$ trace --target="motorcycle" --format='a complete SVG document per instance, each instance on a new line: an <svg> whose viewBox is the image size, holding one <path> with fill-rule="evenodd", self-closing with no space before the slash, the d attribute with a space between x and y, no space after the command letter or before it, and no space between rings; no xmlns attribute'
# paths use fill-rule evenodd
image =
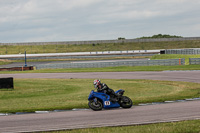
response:
<svg viewBox="0 0 200 133"><path fill-rule="evenodd" d="M95 111L98 111L103 109L116 108L122 107L123 108L131 108L133 103L132 104L132 100L129 97L125 96L123 96L123 95L125 91L121 89L115 92L116 96L115 95L114 100L107 94L101 92L97 92L94 90L91 91L89 95L88 100L89 101L88 104L91 109Z"/></svg>

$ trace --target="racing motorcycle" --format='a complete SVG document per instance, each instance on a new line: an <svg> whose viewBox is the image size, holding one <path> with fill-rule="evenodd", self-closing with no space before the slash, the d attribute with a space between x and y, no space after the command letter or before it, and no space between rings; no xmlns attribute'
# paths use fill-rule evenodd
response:
<svg viewBox="0 0 200 133"><path fill-rule="evenodd" d="M114 99L110 97L110 95L100 92L98 92L94 90L91 91L89 95L88 100L89 101L88 104L91 109L95 111L98 111L103 109L116 108L120 107L125 108L131 108L133 103L132 104L132 100L129 97L125 96L123 96L123 95L125 91L121 89L115 92L115 94L116 94L114 98L116 100L112 100Z"/></svg>

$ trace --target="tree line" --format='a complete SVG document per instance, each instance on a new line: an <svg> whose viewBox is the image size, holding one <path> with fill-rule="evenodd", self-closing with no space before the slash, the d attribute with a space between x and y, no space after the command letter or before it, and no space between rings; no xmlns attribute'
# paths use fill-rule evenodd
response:
<svg viewBox="0 0 200 133"><path fill-rule="evenodd" d="M164 34L156 34L158 35L149 36L151 37L147 37L143 36L145 37L141 37L138 39L144 39L157 38L184 38L181 36L172 35Z"/></svg>

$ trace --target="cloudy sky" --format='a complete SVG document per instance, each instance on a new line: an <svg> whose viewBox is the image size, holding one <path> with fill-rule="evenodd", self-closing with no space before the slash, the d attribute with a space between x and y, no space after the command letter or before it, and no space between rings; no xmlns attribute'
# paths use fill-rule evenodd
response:
<svg viewBox="0 0 200 133"><path fill-rule="evenodd" d="M15 42L34 42L67 41L94 40L116 39L119 37L124 37L127 39L131 39L146 36L151 36L157 34L165 34L176 35L186 37L200 37L200 0L0 0L0 43Z"/></svg>

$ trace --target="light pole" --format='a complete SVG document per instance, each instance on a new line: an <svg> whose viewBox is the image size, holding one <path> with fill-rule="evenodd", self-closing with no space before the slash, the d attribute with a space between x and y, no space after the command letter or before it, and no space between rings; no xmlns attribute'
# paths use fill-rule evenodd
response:
<svg viewBox="0 0 200 133"><path fill-rule="evenodd" d="M26 57L26 50L25 53L25 66L24 64L25 68L27 66Z"/></svg>

